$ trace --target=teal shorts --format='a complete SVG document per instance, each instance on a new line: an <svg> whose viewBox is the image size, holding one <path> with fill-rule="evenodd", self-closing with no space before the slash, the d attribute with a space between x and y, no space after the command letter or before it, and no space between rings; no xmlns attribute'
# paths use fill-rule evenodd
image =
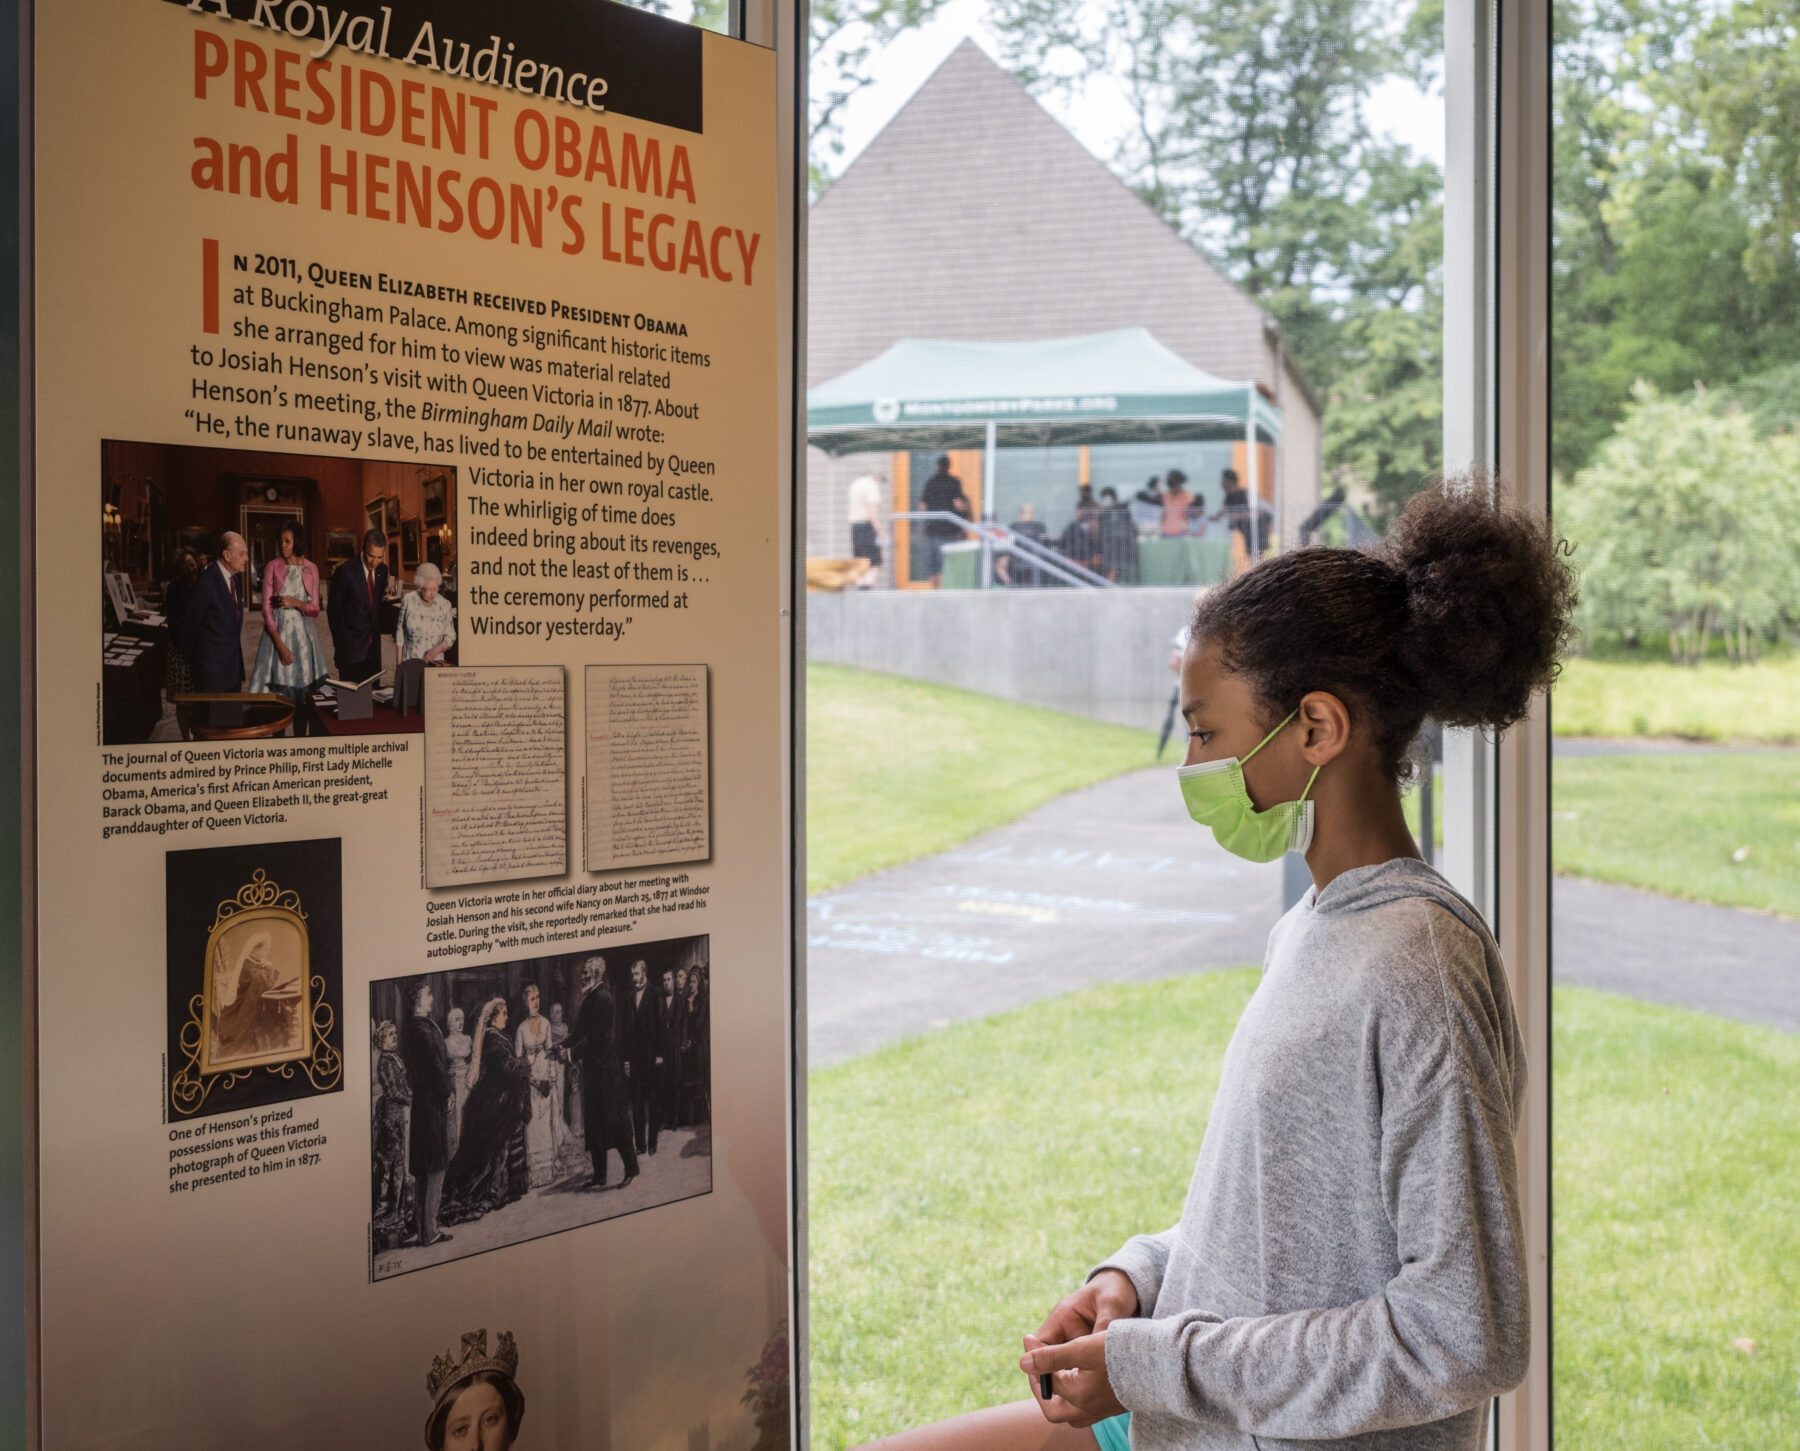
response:
<svg viewBox="0 0 1800 1451"><path fill-rule="evenodd" d="M1130 1414L1126 1413L1094 1424L1091 1430L1102 1451L1130 1451L1129 1442Z"/></svg>

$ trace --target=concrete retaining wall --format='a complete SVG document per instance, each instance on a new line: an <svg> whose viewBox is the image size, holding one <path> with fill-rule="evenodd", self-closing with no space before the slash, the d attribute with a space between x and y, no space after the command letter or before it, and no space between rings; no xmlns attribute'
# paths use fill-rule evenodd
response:
<svg viewBox="0 0 1800 1451"><path fill-rule="evenodd" d="M1187 588L1131 588L1114 590L860 591L809 594L806 599L809 660L843 664L957 686L1007 699L1150 730L1160 727L1175 680L1168 667L1172 638L1185 622L1194 594Z"/></svg>

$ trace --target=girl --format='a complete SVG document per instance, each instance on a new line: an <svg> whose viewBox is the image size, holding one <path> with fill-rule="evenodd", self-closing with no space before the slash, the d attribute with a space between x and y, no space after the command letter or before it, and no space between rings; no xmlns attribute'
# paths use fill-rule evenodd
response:
<svg viewBox="0 0 1800 1451"><path fill-rule="evenodd" d="M298 702L328 676L323 651L311 622L320 612L318 567L307 558L309 541L304 527L284 525L279 536L280 557L264 566L262 611L265 628L247 690L253 693L277 693Z"/></svg>
<svg viewBox="0 0 1800 1451"><path fill-rule="evenodd" d="M892 1451L1294 1450L1339 1441L1360 1451L1475 1451L1484 1445L1488 1400L1524 1378L1530 1331L1514 1155L1526 1075L1505 971L1492 936L1474 909L1419 857L1400 806L1408 751L1424 720L1498 730L1520 719L1553 676L1576 591L1547 527L1518 512L1491 506L1479 479L1416 497L1379 551L1304 549L1263 563L1197 602L1181 671L1181 707L1191 741L1178 781L1189 813L1233 853L1260 862L1303 851L1315 886L1272 930L1261 983L1235 1030L1179 1224L1129 1241L1027 1337L1020 1364L1037 1396L1047 1376L1051 1394L892 1437Z"/></svg>

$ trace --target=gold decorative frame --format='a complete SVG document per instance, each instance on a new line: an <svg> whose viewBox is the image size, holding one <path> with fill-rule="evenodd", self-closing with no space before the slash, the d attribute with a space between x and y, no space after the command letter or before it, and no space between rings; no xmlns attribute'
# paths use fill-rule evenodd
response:
<svg viewBox="0 0 1800 1451"><path fill-rule="evenodd" d="M343 1064L340 1052L328 1042L336 1017L324 997L324 978L311 973L309 933L298 892L283 890L259 868L234 897L219 902L210 932L201 972L201 990L190 998L188 1020L182 1027L178 1045L185 1061L170 1081L171 1105L178 1114L190 1115L199 1110L214 1088L228 1089L262 1071L287 1080L303 1073L316 1091L330 1089L341 1079ZM212 971L224 934L258 919L281 923L298 933L300 945L300 1047L216 1065L211 1062Z"/></svg>

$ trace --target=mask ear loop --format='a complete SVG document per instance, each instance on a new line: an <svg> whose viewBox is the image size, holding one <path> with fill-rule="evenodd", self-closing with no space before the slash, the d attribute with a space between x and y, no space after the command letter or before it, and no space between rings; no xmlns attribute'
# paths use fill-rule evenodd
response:
<svg viewBox="0 0 1800 1451"><path fill-rule="evenodd" d="M1247 762L1265 746L1291 721L1299 714L1297 707L1271 730L1253 750L1242 757L1241 761Z"/></svg>

